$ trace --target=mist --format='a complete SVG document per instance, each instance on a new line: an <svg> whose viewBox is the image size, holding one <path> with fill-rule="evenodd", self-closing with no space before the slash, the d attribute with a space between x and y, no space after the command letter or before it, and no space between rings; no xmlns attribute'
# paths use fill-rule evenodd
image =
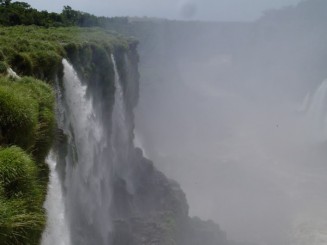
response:
<svg viewBox="0 0 327 245"><path fill-rule="evenodd" d="M135 111L137 139L148 157L154 161L155 165L169 177L178 181L185 192L189 203L191 215L213 220L226 231L229 239L245 243L262 245L317 244L326 244L327 219L327 196L324 188L327 183L326 119L327 71L325 67L327 59L327 34L325 30L327 4L323 1L304 1L297 6L267 12L263 17L253 22L218 22L214 23L162 21L148 23L148 28L141 34L134 34L141 40L139 45L141 83L139 104ZM134 20L135 29L139 31L144 24L144 19Z"/></svg>
<svg viewBox="0 0 327 245"><path fill-rule="evenodd" d="M88 245L327 245L327 163L327 30L327 0L219 0L184 0L170 1L148 0L95 1L78 0L58 1L49 3L32 0L28 3L6 0L0 2L1 43L0 54L0 211L0 244Z"/></svg>

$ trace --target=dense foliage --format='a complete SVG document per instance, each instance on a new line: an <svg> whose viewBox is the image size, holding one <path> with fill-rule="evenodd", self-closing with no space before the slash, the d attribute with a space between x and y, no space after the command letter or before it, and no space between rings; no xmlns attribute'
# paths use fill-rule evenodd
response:
<svg viewBox="0 0 327 245"><path fill-rule="evenodd" d="M86 47L89 47L91 52L100 48L106 49L109 52L113 52L114 49L127 49L133 40L128 41L115 34L100 28L86 28L72 27L48 28L33 26L16 26L12 27L4 27L0 28L0 69L2 64L5 72L5 66L11 66L19 75L33 76L43 80L49 81L53 80L61 66L61 59L64 57L74 57Z"/></svg>
<svg viewBox="0 0 327 245"><path fill-rule="evenodd" d="M0 189L0 236L1 244L38 244L42 232L44 228L45 218L44 211L42 207L46 191L47 175L47 168L44 162L53 140L55 123L54 114L54 94L51 87L43 82L30 77L24 77L20 79L13 79L2 76L0 80Z"/></svg>
<svg viewBox="0 0 327 245"><path fill-rule="evenodd" d="M48 151L52 141L55 122L53 111L54 111L54 94L51 87L43 82L29 77L24 77L18 80L14 80L3 77L0 80L0 146L6 146L17 145L33 155L34 158L43 162Z"/></svg>
<svg viewBox="0 0 327 245"><path fill-rule="evenodd" d="M30 244L38 244L40 235L44 228L45 220L44 212L42 208L43 198L43 191L38 179L38 172L35 163L27 153L18 147L11 147L7 148L0 148L0 234L1 244L7 245Z"/></svg>
<svg viewBox="0 0 327 245"><path fill-rule="evenodd" d="M50 13L46 11L39 11L31 7L28 3L22 2L13 2L10 0L0 0L0 24L5 26L24 25L33 25L49 27L70 26L79 26L83 27L100 26L104 26L108 23L127 23L127 18L119 17L110 18L104 17L97 17L93 15L79 11L73 10L70 6L65 6L62 13Z"/></svg>

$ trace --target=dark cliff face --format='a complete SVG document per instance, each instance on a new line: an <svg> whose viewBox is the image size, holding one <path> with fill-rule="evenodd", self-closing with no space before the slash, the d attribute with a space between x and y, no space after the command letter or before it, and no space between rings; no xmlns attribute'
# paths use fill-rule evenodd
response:
<svg viewBox="0 0 327 245"><path fill-rule="evenodd" d="M113 107L115 100L114 68L109 56L114 55L123 91L126 108L127 130L128 145L123 155L127 156L113 172L110 178L112 193L111 203L107 204L110 209L112 220L111 244L128 245L154 244L163 245L172 245L201 244L205 245L218 244L223 245L228 244L225 235L214 222L204 222L199 219L191 219L188 215L188 206L185 195L177 182L169 179L155 168L152 162L144 157L142 150L133 146L134 132L134 116L133 111L138 102L139 90L138 55L136 49L136 43L132 43L127 50L119 49L113 51L92 47L88 47L73 53L69 57L83 83L87 85L88 95L93 98L94 107L106 125L108 137L112 134ZM60 153L64 168L66 150L61 146ZM72 227L72 241L78 242L73 239L80 232ZM86 53L90 53L88 57L84 57ZM90 226L88 231L92 233Z"/></svg>

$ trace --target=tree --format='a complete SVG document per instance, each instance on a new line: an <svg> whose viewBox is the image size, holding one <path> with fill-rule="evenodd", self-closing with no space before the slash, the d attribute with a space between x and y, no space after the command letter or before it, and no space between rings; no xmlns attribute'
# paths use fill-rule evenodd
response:
<svg viewBox="0 0 327 245"><path fill-rule="evenodd" d="M31 7L28 3L22 2L15 2L10 5L20 7L26 9L30 9Z"/></svg>
<svg viewBox="0 0 327 245"><path fill-rule="evenodd" d="M64 21L65 21L69 24L76 24L78 21L78 17L79 19L80 12L77 11L72 9L70 6L64 6L64 8L62 12L62 17L63 15Z"/></svg>

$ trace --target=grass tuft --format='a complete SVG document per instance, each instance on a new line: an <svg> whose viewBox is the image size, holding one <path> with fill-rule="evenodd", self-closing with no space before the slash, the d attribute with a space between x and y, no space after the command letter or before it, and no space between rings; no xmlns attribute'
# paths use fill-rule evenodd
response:
<svg viewBox="0 0 327 245"><path fill-rule="evenodd" d="M27 153L20 148L15 146L7 148L0 148L0 232L0 238L1 244L15 245L22 244L39 244L39 239L44 228L45 220L44 211L42 207L43 199L43 195L41 187L38 182L37 175L37 168L35 163Z"/></svg>

